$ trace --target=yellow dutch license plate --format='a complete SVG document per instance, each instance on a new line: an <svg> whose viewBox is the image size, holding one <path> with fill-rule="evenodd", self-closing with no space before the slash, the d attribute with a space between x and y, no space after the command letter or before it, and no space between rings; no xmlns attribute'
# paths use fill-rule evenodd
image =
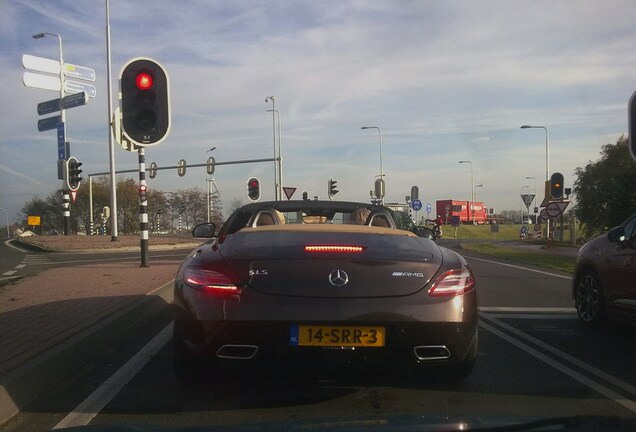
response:
<svg viewBox="0 0 636 432"><path fill-rule="evenodd" d="M297 346L323 346L328 347L332 346L361 347L381 347L385 345L385 328L380 326L328 326L306 325L293 325L290 330L290 345Z"/></svg>

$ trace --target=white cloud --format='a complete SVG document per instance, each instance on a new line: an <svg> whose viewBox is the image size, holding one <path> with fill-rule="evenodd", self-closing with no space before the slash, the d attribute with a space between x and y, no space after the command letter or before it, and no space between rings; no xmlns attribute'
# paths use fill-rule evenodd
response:
<svg viewBox="0 0 636 432"><path fill-rule="evenodd" d="M123 63L134 56L151 56L166 65L171 78L173 127L167 142L147 150L147 160L173 166L179 158L201 164L209 147L216 146L216 160L236 160L272 157L272 122L265 96L275 95L282 122L285 179L293 186L324 196L328 177L339 178L340 198L366 200L379 166L377 135L359 129L365 125L380 125L384 133L384 164L391 200L402 200L414 183L431 200L465 194L466 174L457 160L473 159L476 178L485 185L478 192L493 208L518 208L518 189L526 184L525 176L544 177L544 150L542 133L519 130L521 123L543 124L550 130L551 166L560 168L571 182L573 169L597 158L601 145L615 141L626 129L626 103L636 84L633 76L636 60L633 50L635 9L632 2L560 1L511 1L461 2L416 1L226 2L195 1L186 3L110 0L114 94L117 95L117 76ZM24 52L55 59L58 50L54 41L32 40L29 35L43 31L62 33L66 60L96 69L98 96L87 106L69 111L68 129L73 154L83 160L87 172L108 171L104 7L81 2L32 0L26 2L10 1L0 3L0 73L7 78L0 83L6 102L0 117L0 151L14 173L2 172L2 184L8 186L0 197L0 203L55 191L55 134L37 132L35 106L53 93L22 87L20 57ZM235 196L244 198L244 181L251 175L260 175L264 183L273 181L273 167L268 163L219 167L216 180L227 202ZM184 179L163 171L152 185L166 189L196 186L205 172L193 170ZM117 168L135 168L136 157L116 148ZM17 172L37 182L27 186ZM6 190L20 191L9 197Z"/></svg>

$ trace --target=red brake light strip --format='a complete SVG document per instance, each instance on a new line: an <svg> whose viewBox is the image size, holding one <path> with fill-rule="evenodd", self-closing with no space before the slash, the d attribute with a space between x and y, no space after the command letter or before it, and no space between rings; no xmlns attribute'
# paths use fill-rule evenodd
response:
<svg viewBox="0 0 636 432"><path fill-rule="evenodd" d="M362 246L340 245L306 245L304 248L305 252L338 252L349 253L359 253L363 251L366 247Z"/></svg>

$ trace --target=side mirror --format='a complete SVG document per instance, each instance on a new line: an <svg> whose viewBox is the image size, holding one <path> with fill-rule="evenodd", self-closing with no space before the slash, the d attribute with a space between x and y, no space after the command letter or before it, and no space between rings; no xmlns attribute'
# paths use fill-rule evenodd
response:
<svg viewBox="0 0 636 432"><path fill-rule="evenodd" d="M417 226L415 229L415 233L418 237L427 238L434 241L437 240L437 237L432 229L429 228L424 226Z"/></svg>
<svg viewBox="0 0 636 432"><path fill-rule="evenodd" d="M214 223L204 223L195 226L192 231L193 237L198 238L213 238L215 233L216 227Z"/></svg>
<svg viewBox="0 0 636 432"><path fill-rule="evenodd" d="M626 240L625 231L623 226L619 226L613 228L609 230L607 234L610 241L615 243L618 242L622 242Z"/></svg>

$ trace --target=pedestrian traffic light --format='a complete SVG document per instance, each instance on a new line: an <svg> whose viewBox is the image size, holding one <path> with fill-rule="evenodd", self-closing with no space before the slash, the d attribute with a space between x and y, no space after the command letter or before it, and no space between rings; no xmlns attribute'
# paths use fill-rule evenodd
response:
<svg viewBox="0 0 636 432"><path fill-rule="evenodd" d="M122 135L136 146L144 147L156 145L165 139L170 129L170 111L169 82L167 73L159 63L147 58L135 58L128 62L123 68L120 74L120 107L122 119Z"/></svg>
<svg viewBox="0 0 636 432"><path fill-rule="evenodd" d="M248 196L251 200L256 201L260 198L260 180L257 178L252 177L248 181L247 186Z"/></svg>
<svg viewBox="0 0 636 432"><path fill-rule="evenodd" d="M552 174L550 181L550 194L553 199L561 199L563 196L564 188L563 184L564 178L562 174L558 172Z"/></svg>
<svg viewBox="0 0 636 432"><path fill-rule="evenodd" d="M81 175L82 171L81 168L82 164L77 158L73 157L69 157L66 161L64 168L64 177L67 189L74 192L78 190L82 179Z"/></svg>
<svg viewBox="0 0 636 432"><path fill-rule="evenodd" d="M337 181L332 178L330 178L330 179L328 182L328 194L329 198L331 198L336 194L339 192L336 188L337 188Z"/></svg>

